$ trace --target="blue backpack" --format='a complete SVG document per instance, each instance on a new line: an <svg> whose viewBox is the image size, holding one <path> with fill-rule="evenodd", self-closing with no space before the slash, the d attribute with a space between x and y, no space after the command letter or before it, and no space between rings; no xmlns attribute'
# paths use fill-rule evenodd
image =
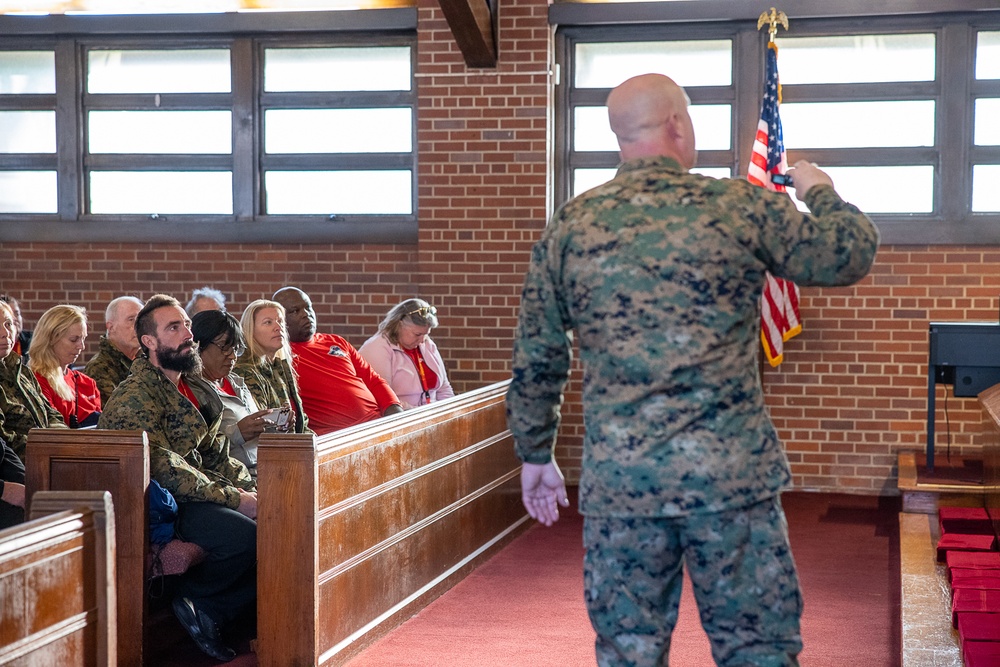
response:
<svg viewBox="0 0 1000 667"><path fill-rule="evenodd" d="M157 544L165 544L174 539L174 526L178 510L178 506L173 495L156 481L151 479L149 487L149 506L150 542Z"/></svg>

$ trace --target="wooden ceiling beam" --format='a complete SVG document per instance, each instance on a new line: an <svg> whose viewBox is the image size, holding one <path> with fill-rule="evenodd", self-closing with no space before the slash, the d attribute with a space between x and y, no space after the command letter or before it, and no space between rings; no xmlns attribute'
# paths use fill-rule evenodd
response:
<svg viewBox="0 0 1000 667"><path fill-rule="evenodd" d="M498 58L494 35L495 12L490 0L438 0L451 30L468 66L472 67L491 68L497 66Z"/></svg>

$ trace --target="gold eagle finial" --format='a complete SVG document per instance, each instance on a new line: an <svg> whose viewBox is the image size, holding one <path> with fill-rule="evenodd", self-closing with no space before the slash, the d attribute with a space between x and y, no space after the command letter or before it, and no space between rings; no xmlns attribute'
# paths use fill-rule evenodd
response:
<svg viewBox="0 0 1000 667"><path fill-rule="evenodd" d="M788 28L788 19L786 14L782 11L778 11L772 6L769 11L762 12L759 17L757 25L758 31L765 25L769 25L769 41L773 42L777 32L777 25L782 25L787 32Z"/></svg>

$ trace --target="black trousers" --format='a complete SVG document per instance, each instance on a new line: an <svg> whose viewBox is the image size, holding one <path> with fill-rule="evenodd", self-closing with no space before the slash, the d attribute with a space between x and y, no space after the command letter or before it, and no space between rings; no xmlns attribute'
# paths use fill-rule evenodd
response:
<svg viewBox="0 0 1000 667"><path fill-rule="evenodd" d="M182 575L177 594L188 598L221 627L225 625L256 603L256 522L234 510L218 504L203 502L179 502L176 532L179 538L197 544L207 552L206 560Z"/></svg>
<svg viewBox="0 0 1000 667"><path fill-rule="evenodd" d="M11 527L24 522L25 518L24 509L0 500L0 529Z"/></svg>

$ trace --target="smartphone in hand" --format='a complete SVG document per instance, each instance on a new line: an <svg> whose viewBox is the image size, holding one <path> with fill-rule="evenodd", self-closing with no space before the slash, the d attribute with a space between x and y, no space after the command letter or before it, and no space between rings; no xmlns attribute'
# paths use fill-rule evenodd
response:
<svg viewBox="0 0 1000 667"><path fill-rule="evenodd" d="M267 415L263 418L268 422L268 430L285 431L289 429L290 416L291 410L288 406L280 408L274 409Z"/></svg>

